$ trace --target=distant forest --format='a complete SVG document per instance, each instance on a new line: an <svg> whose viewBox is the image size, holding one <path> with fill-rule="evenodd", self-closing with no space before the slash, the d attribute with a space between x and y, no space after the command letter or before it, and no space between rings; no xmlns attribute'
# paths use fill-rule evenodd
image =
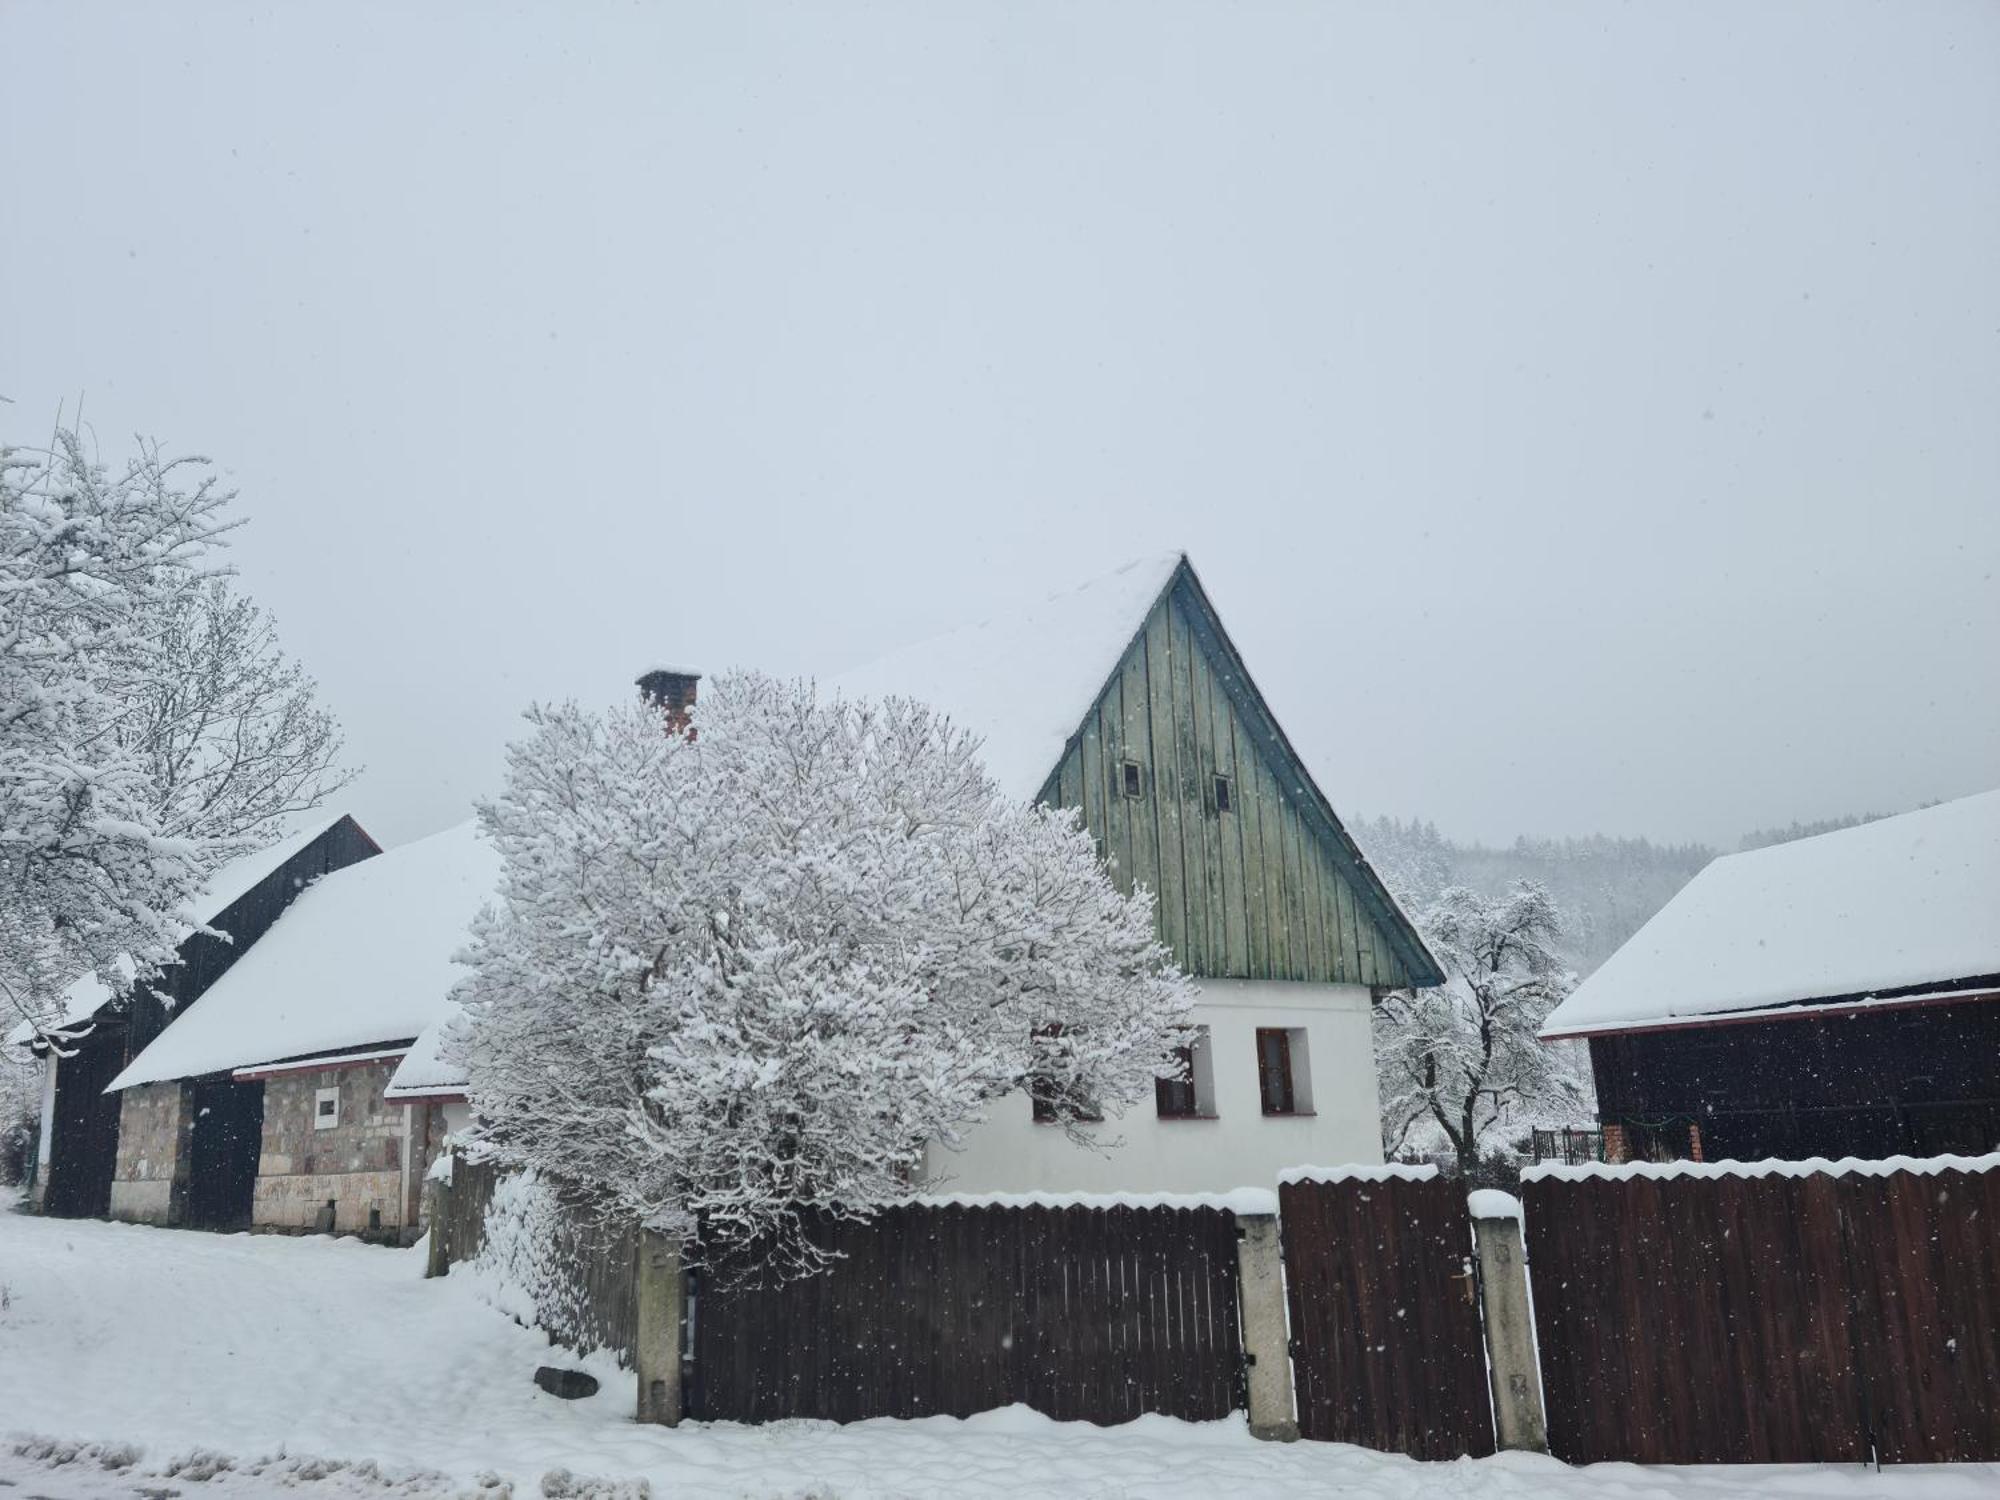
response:
<svg viewBox="0 0 2000 1500"><path fill-rule="evenodd" d="M1497 894L1522 878L1539 882L1556 898L1569 924L1565 947L1579 975L1586 975L1628 939L1721 850L1701 844L1660 845L1647 839L1600 836L1554 839L1522 837L1506 848L1454 843L1426 820L1380 817L1355 821L1349 829L1401 901L1419 910L1449 885L1464 885L1486 894ZM1886 815L1874 813L1753 831L1738 843L1741 850L1760 848L1865 824Z"/></svg>

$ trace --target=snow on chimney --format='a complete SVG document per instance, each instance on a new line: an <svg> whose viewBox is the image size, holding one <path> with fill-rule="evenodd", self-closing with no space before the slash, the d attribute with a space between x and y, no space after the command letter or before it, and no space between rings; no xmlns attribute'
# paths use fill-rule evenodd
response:
<svg viewBox="0 0 2000 1500"><path fill-rule="evenodd" d="M689 669L674 667L652 667L637 677L637 685L646 701L664 713L670 733L687 729L690 712L695 704L700 673Z"/></svg>

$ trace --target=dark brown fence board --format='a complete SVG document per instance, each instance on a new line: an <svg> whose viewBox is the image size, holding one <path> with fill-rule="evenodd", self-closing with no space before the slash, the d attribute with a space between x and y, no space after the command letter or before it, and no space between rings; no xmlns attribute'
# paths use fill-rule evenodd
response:
<svg viewBox="0 0 2000 1500"><path fill-rule="evenodd" d="M1211 1420L1236 1409L1242 1351L1236 1297L1234 1216L1219 1209L924 1206L888 1209L868 1223L820 1221L813 1234L838 1256L823 1274L777 1286L750 1284L724 1264L703 1278L697 1315L692 1416L757 1422L802 1416L850 1420L879 1416L965 1415L1020 1401L1061 1419L1121 1422L1151 1411ZM1189 1292L1185 1316L1169 1297L1169 1284Z"/></svg>
<svg viewBox="0 0 2000 1500"><path fill-rule="evenodd" d="M1855 1287L1861 1367L1866 1377L1866 1408L1882 1462L1992 1461L2000 1458L2000 1265L2000 1173L1947 1170L1931 1174L1859 1175L1838 1179L1847 1232L1847 1260Z"/></svg>
<svg viewBox="0 0 2000 1500"><path fill-rule="evenodd" d="M2000 1172L1930 1172L1683 1175L1536 1179L1525 1184L1527 1254L1533 1281L1551 1449L1566 1461L1705 1462L1927 1462L2000 1458Z"/></svg>
<svg viewBox="0 0 2000 1500"><path fill-rule="evenodd" d="M1527 1230L1552 1451L1569 1461L1706 1462L1852 1461L1863 1457L1846 1372L1852 1365L1831 1200L1807 1179L1639 1179L1527 1184ZM1761 1211L1745 1188L1753 1182L1779 1184Z"/></svg>
<svg viewBox="0 0 2000 1500"><path fill-rule="evenodd" d="M1469 1294L1472 1239L1463 1186L1446 1178L1286 1182L1280 1188L1280 1211L1293 1339L1293 1362L1300 1431L1308 1439L1351 1442L1431 1460L1492 1453L1494 1438L1478 1309Z"/></svg>

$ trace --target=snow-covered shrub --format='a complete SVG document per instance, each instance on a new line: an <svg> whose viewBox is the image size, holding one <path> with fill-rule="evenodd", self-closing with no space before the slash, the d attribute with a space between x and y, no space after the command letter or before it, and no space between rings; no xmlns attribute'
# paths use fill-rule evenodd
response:
<svg viewBox="0 0 2000 1500"><path fill-rule="evenodd" d="M36 1061L23 1061L7 1054L13 1049L0 1049L0 1187L18 1186L26 1181L36 1153L39 1134L43 1063ZM0 1008L0 1031L12 1025L13 1017Z"/></svg>
<svg viewBox="0 0 2000 1500"><path fill-rule="evenodd" d="M1032 1089L1076 1136L1094 1108L1112 1114L1151 1098L1155 1078L1171 1071L1194 992L1155 937L1150 895L1121 896L1074 815L1007 801L981 767L976 741L920 704L820 701L812 686L735 673L714 680L686 735L640 705L599 715L571 706L530 711L531 734L510 748L506 790L480 814L505 863L498 904L477 921L459 994L470 1019L446 1045L469 1070L475 1142L502 1161L585 1184L625 1215L720 1249L758 1240L779 1274L816 1265L802 1209L861 1217L921 1190L927 1143L954 1143L994 1100Z"/></svg>
<svg viewBox="0 0 2000 1500"><path fill-rule="evenodd" d="M185 1454L179 1455L169 1461L162 1471L168 1477L194 1482L205 1482L236 1468L236 1460L231 1456L212 1449L197 1447Z"/></svg>
<svg viewBox="0 0 2000 1500"><path fill-rule="evenodd" d="M498 1177L485 1215L481 1248L467 1265L487 1300L522 1325L559 1331L579 1327L585 1310L582 1288L566 1267L562 1248L563 1210L556 1189L532 1168Z"/></svg>

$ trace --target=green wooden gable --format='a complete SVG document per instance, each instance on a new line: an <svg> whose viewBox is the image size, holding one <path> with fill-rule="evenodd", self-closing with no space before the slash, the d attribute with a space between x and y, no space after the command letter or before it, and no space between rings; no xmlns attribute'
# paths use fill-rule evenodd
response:
<svg viewBox="0 0 2000 1500"><path fill-rule="evenodd" d="M1121 890L1140 884L1155 891L1160 933L1186 971L1196 977L1289 980L1391 987L1438 984L1443 978L1431 956L1348 835L1266 706L1187 561L1183 557L1038 795L1041 802L1080 810Z"/></svg>

